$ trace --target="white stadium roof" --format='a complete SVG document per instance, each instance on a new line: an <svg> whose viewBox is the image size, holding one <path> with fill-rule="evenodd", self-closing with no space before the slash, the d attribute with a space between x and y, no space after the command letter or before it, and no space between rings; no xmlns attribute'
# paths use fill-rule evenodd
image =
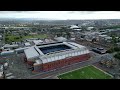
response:
<svg viewBox="0 0 120 90"><path fill-rule="evenodd" d="M29 59L34 58L39 56L39 54L35 49L34 47L30 47L29 49L25 49L24 51L26 55L27 59Z"/></svg>
<svg viewBox="0 0 120 90"><path fill-rule="evenodd" d="M73 42L62 42L60 43L51 44L50 46L53 45L61 44L59 45L64 44L72 48L69 50L66 49L66 50L61 51L53 53L47 54L43 54L41 50L36 46L34 46L28 49L24 50L24 51L26 55L27 59L31 59L34 58L39 57L39 60L43 62L41 63L46 63L58 60L73 56L76 56L89 53L89 50L84 46L77 44ZM36 61L36 63L40 63L42 62ZM46 45L45 46L46 48Z"/></svg>

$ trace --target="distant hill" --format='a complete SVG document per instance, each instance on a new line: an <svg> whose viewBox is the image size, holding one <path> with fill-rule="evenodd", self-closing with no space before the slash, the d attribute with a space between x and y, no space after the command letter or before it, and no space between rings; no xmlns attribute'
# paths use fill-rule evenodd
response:
<svg viewBox="0 0 120 90"><path fill-rule="evenodd" d="M90 25L94 25L99 24L99 25L103 24L103 25L107 23L108 25L109 23L114 24L119 23L120 25L120 19L100 19L96 20L98 19L94 20L52 20L44 18L0 18L0 23L4 23L2 22L6 23L5 22L9 23L7 22L11 23L15 22L13 23L22 22L28 22L33 23L34 22L42 24L49 24L49 25L53 24L51 25L56 24L62 24L69 25L78 24L89 23Z"/></svg>

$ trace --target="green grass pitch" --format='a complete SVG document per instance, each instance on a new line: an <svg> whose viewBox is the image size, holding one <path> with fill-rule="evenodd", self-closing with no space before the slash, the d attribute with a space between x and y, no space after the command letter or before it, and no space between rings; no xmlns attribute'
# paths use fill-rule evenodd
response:
<svg viewBox="0 0 120 90"><path fill-rule="evenodd" d="M88 66L77 70L66 73L58 76L58 78L63 79L111 79L113 78L109 75L98 69L93 66Z"/></svg>

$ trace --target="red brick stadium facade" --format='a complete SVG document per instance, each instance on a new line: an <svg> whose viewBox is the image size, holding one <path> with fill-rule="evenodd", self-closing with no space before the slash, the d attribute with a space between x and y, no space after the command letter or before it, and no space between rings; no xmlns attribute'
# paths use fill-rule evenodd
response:
<svg viewBox="0 0 120 90"><path fill-rule="evenodd" d="M67 58L60 60L55 61L43 64L36 65L32 65L34 64L34 62L30 61L27 60L27 64L31 65L32 66L33 66L34 69L33 70L37 72L40 71L47 71L59 68L66 66L71 64L80 62L88 60L90 58L90 54L89 53L87 54L81 55ZM26 62L26 59L25 60Z"/></svg>

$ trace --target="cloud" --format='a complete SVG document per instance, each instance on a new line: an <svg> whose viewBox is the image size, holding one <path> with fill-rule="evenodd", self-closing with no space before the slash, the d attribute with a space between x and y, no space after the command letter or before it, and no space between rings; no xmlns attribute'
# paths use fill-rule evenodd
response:
<svg viewBox="0 0 120 90"><path fill-rule="evenodd" d="M97 11L70 11L67 13L72 14L76 14L74 13L79 14L92 14L96 12L99 12Z"/></svg>
<svg viewBox="0 0 120 90"><path fill-rule="evenodd" d="M55 19L120 19L120 11L0 11L0 18L40 18Z"/></svg>

